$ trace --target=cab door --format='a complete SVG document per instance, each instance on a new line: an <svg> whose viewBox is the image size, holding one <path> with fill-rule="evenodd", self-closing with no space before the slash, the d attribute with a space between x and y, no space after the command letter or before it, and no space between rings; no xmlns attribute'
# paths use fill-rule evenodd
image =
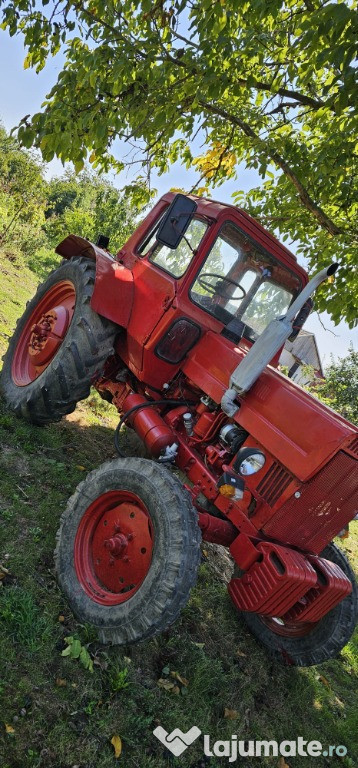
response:
<svg viewBox="0 0 358 768"><path fill-rule="evenodd" d="M138 372L143 369L143 350L145 344L163 315L172 304L176 294L176 282L174 278L154 266L145 255L142 259L138 259L132 268L134 283L134 297L131 315L127 330L127 349L128 359Z"/></svg>
<svg viewBox="0 0 358 768"><path fill-rule="evenodd" d="M128 327L128 352L131 363L139 370L143 370L143 357L145 345L162 317L175 302L176 297L181 281L195 257L199 246L207 230L207 223L198 217L194 217L189 225L184 238L179 243L175 250L156 242L156 228L148 241L144 243L138 259L132 268L134 280L134 301L130 321Z"/></svg>

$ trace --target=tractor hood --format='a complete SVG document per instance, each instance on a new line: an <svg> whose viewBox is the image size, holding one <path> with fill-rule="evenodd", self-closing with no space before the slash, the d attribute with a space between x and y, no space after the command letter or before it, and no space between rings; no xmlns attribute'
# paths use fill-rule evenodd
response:
<svg viewBox="0 0 358 768"><path fill-rule="evenodd" d="M241 426L297 478L304 482L317 472L336 452L340 448L348 447L358 435L358 431L355 427L271 366L267 366L248 392L235 401L241 405L234 416L234 421ZM229 385L231 375L246 355L247 351L241 343L233 348L233 343L222 336L208 331L189 353L187 359L183 365L183 372L197 386L219 404Z"/></svg>

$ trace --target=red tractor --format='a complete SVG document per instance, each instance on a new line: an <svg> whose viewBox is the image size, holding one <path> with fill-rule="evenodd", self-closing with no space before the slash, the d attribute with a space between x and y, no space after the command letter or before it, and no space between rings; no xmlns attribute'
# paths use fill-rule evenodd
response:
<svg viewBox="0 0 358 768"><path fill-rule="evenodd" d="M58 580L77 618L95 626L103 643L125 644L148 638L170 626L186 603L200 563L200 539L227 546L237 567L228 587L231 599L251 630L276 658L295 665L313 665L335 656L350 639L357 617L357 586L348 561L332 541L358 513L358 430L276 370L284 340L297 334L312 307L311 295L320 282L336 270L334 264L310 280L293 255L245 212L234 207L194 196L165 194L115 257L109 253L107 237L95 244L71 234L55 250L65 259L40 287L20 319L4 359L2 386L7 402L16 413L39 425L59 420L89 394L91 384L122 414L114 439L121 458L104 463L78 486L62 517L55 556ZM120 445L120 426L125 423L136 431L154 460L122 457ZM187 475L184 485L170 469L174 465Z"/></svg>

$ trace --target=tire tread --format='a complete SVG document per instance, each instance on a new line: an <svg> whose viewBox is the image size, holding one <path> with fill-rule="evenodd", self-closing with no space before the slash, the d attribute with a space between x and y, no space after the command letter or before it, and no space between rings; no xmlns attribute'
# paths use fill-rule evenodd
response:
<svg viewBox="0 0 358 768"><path fill-rule="evenodd" d="M63 262L50 273L46 281L38 287L36 294L28 304L24 314L18 321L7 351L3 358L4 364L1 379L1 389L10 408L18 415L38 425L59 421L62 417L74 410L76 403L89 395L91 384L101 373L106 361L113 351L115 337L119 330L117 326L92 310L90 303L95 281L95 263L93 259L81 256ZM11 377L11 366L18 339L27 316L32 313L46 291L59 280L69 279L74 282L76 289L76 303L74 315L65 340L49 365L37 379L24 387L17 387Z"/></svg>
<svg viewBox="0 0 358 768"><path fill-rule="evenodd" d="M152 461L136 457L108 461L92 472L78 486L61 517L55 552L55 566L58 580L79 620L95 623L101 643L124 644L147 639L162 632L175 621L188 600L190 592L196 581L200 558L201 533L198 524L196 511L192 505L190 496L178 479L164 467ZM142 609L135 614L129 610L134 597L127 603L104 610L88 597L83 590L79 590L71 555L68 550L68 543L75 535L74 529L79 524L75 522L79 507L88 505L97 495L104 492L106 477L113 477L113 471L131 483L134 477L149 489L166 518L162 523L170 533L168 541L169 553L165 550L158 553L165 565L160 582L160 589L152 589L150 611L146 616Z"/></svg>

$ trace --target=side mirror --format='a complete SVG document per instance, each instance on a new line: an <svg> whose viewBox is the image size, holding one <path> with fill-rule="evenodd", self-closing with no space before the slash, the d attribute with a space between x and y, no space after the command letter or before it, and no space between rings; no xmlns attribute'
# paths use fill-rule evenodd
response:
<svg viewBox="0 0 358 768"><path fill-rule="evenodd" d="M157 231L156 238L158 242L172 249L177 248L191 221L194 213L197 208L197 204L185 195L181 194L177 194L168 209Z"/></svg>

